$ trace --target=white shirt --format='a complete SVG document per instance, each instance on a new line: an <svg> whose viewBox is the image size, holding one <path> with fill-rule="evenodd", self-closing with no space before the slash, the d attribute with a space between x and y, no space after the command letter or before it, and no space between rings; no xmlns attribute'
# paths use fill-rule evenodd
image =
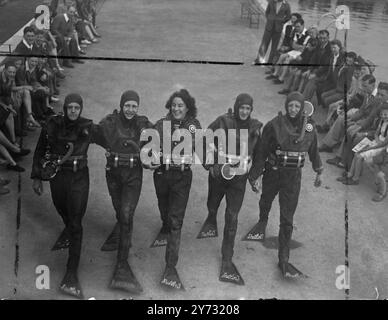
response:
<svg viewBox="0 0 388 320"><path fill-rule="evenodd" d="M285 4L285 1L280 2L276 1L275 4L276 9L276 13L278 13L279 12L282 5L283 4Z"/></svg>
<svg viewBox="0 0 388 320"><path fill-rule="evenodd" d="M333 64L332 66L333 72L336 66L337 61L339 56L339 54L338 54L334 56L333 59Z"/></svg>
<svg viewBox="0 0 388 320"><path fill-rule="evenodd" d="M32 50L33 46L34 45L29 45L24 38L22 41L26 47L30 50Z"/></svg>

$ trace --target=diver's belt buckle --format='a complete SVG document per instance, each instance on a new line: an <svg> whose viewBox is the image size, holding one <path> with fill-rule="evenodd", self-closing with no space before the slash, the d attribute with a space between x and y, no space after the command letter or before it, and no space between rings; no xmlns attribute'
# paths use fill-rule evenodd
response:
<svg viewBox="0 0 388 320"><path fill-rule="evenodd" d="M139 166L140 162L140 156L138 153L134 154L117 153L113 152L107 152L106 155L108 163L108 166L117 168L120 167L128 167L132 168L136 166Z"/></svg>
<svg viewBox="0 0 388 320"><path fill-rule="evenodd" d="M85 155L81 155L77 156L70 156L69 159L64 162L60 167L65 170L72 170L73 172L77 172L77 171L86 167L87 165L87 156Z"/></svg>
<svg viewBox="0 0 388 320"><path fill-rule="evenodd" d="M276 150L277 165L278 167L289 168L301 168L304 166L305 160L305 152L288 151Z"/></svg>
<svg viewBox="0 0 388 320"><path fill-rule="evenodd" d="M163 169L166 171L170 170L179 171L185 171L190 170L193 160L192 156L188 156L182 155L184 156L174 156L172 160L168 157L164 159L163 165Z"/></svg>

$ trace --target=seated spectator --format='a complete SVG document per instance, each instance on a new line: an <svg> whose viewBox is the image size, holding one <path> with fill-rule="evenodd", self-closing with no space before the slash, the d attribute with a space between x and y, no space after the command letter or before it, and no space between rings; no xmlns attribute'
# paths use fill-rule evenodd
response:
<svg viewBox="0 0 388 320"><path fill-rule="evenodd" d="M36 38L35 43L37 55L41 57L44 56L48 56L54 54L55 58L45 58L45 67L49 70L52 75L53 80L56 91L58 91L57 86L57 78L64 79L65 77L64 73L60 70L64 70L59 66L59 61L58 61L55 48L55 52L51 51L49 44L45 38L44 30L38 30L36 33ZM59 92L54 93L59 95Z"/></svg>
<svg viewBox="0 0 388 320"><path fill-rule="evenodd" d="M99 41L95 38L97 37L101 37L94 27L92 21L92 14L89 10L87 2L83 0L76 0L77 17L78 19L76 23L76 28L79 33L83 34L83 39L86 39L93 43L97 43Z"/></svg>
<svg viewBox="0 0 388 320"><path fill-rule="evenodd" d="M354 52L350 52L346 54L346 63L342 66L338 72L338 78L336 88L325 92L322 95L322 103L324 108L328 107L328 112L327 117L323 125L317 125L317 129L318 133L325 133L329 130L331 125L336 118L337 113L343 105L344 96L347 95L347 101L351 101L352 97L347 90L351 88L355 67L354 62L357 56ZM342 100L342 103L338 105L335 103ZM358 78L360 73L358 72L356 77ZM359 66L358 69L360 72L361 68Z"/></svg>
<svg viewBox="0 0 388 320"><path fill-rule="evenodd" d="M292 33L292 37L291 50L281 54L275 66L274 73L266 78L267 80L273 79L275 84L284 84L284 79L287 74L288 70L288 65L292 59L294 59L299 56L304 49L310 37L309 36L306 29L304 27L304 19L298 19L295 23L295 27Z"/></svg>
<svg viewBox="0 0 388 320"><path fill-rule="evenodd" d="M10 180L6 179L4 179L0 177L0 195L4 195L9 193L10 191L9 189L4 186L8 185L10 182Z"/></svg>
<svg viewBox="0 0 388 320"><path fill-rule="evenodd" d="M52 22L51 27L51 32L54 36L58 46L61 55L64 59L63 66L70 68L74 67L70 60L76 63L84 63L83 61L78 59L79 55L79 46L77 37L76 32L74 28L74 17L76 10L74 6L69 6L67 12L67 13L56 15Z"/></svg>
<svg viewBox="0 0 388 320"><path fill-rule="evenodd" d="M30 93L32 104L32 110L34 117L40 121L45 121L47 116L53 114L53 108L49 105L50 89L46 86L42 85L37 77L38 58L34 57L29 57L24 65L17 71L15 79L16 86L22 86L30 91Z"/></svg>
<svg viewBox="0 0 388 320"><path fill-rule="evenodd" d="M363 102L362 83L362 79L365 74L370 74L370 70L368 67L362 66L359 58L356 59L354 66L354 70L352 79L350 87L348 91L346 101L354 108L359 108ZM345 105L344 99L339 100L339 101L329 105L329 112L328 117L332 116L331 115L330 111L337 110L337 112L343 112ZM336 118L335 114L329 119L334 122ZM333 122L329 121L328 123L331 127L332 123ZM323 132L327 131L324 128Z"/></svg>
<svg viewBox="0 0 388 320"><path fill-rule="evenodd" d="M319 44L314 54L313 61L314 67L310 68L302 74L302 79L300 84L299 91L304 94L306 100L311 101L316 90L317 81L324 80L329 70L330 63L332 56L332 52L331 47L329 43L329 39L330 33L326 30L320 30L318 36ZM309 84L309 86L306 85Z"/></svg>
<svg viewBox="0 0 388 320"><path fill-rule="evenodd" d="M346 124L350 126L351 124L360 119L366 117L370 114L371 110L375 108L379 103L374 100L376 100L372 95L376 85L376 79L371 75L365 75L362 79L363 102L360 108L356 109L353 105L349 105L349 109L344 110L347 114L348 119L347 123L345 124L344 114L339 115L327 134L322 141L319 150L322 152L332 152L334 147L341 143L346 131Z"/></svg>
<svg viewBox="0 0 388 320"><path fill-rule="evenodd" d="M23 33L23 38L21 42L17 45L14 51L15 54L20 55L25 58L34 54L37 54L35 46L35 31L33 27L32 26L28 26L24 28Z"/></svg>
<svg viewBox="0 0 388 320"><path fill-rule="evenodd" d="M382 153L377 156L373 157L373 161L370 165L370 169L374 172L375 178L375 183L377 188L377 192L376 194L372 199L373 201L378 202L382 201L387 195L387 189L386 174L388 167L388 148L385 148Z"/></svg>
<svg viewBox="0 0 388 320"><path fill-rule="evenodd" d="M294 91L298 90L301 79L301 76L303 72L307 71L310 66L312 66L312 58L314 54L315 48L316 50L318 43L318 39L310 38L306 45L306 47L299 56L294 59L290 61L290 71L288 76L285 81L285 88L277 93L282 94L287 94Z"/></svg>
<svg viewBox="0 0 388 320"><path fill-rule="evenodd" d="M352 149L356 145L365 137L373 139L375 131L377 127L376 123L378 123L380 115L380 111L383 104L387 102L388 104L388 83L380 82L378 86L376 97L374 101L374 107L372 107L370 114L366 117L360 119L353 124L351 121L346 133L346 138L344 138L340 147L337 154L341 159L341 161L345 166L349 166L351 163L354 155Z"/></svg>
<svg viewBox="0 0 388 320"><path fill-rule="evenodd" d="M86 4L86 7L89 14L89 20L91 21L94 28L97 29L96 21L97 13L97 5L96 0L85 0Z"/></svg>
<svg viewBox="0 0 388 320"><path fill-rule="evenodd" d="M34 29L36 37L35 40L35 45L37 54L42 55L47 55L53 56L50 58L51 66L55 68L59 78L63 79L65 76L63 73L64 69L60 66L58 58L57 44L55 40L55 37L51 34L50 29L39 29L36 24L38 20L39 14L36 14L34 21L30 24Z"/></svg>
<svg viewBox="0 0 388 320"><path fill-rule="evenodd" d="M38 64L36 68L37 79L42 86L49 88L49 101L52 102L58 102L59 100L58 96L56 95L60 92L59 91L56 86L55 75L51 69L50 68L47 62L47 58L39 58L38 60Z"/></svg>
<svg viewBox="0 0 388 320"><path fill-rule="evenodd" d="M29 87L25 86L16 86L15 78L17 70L14 60L9 60L5 65L4 70L0 74L0 100L4 105L9 106L16 111L17 118L16 125L16 132L21 136L23 113L20 107L24 106L27 116L27 125L30 127L39 127L39 125L34 118L32 114L32 107L31 98L30 94Z"/></svg>
<svg viewBox="0 0 388 320"><path fill-rule="evenodd" d="M0 102L0 154L7 162L7 169L19 172L25 171L25 169L20 166L16 162L13 157L19 157L27 155L31 150L25 149L21 149L19 145L16 143L16 139L13 126L13 119L12 115L14 112L10 107ZM11 142L7 137L3 131L4 130L10 136Z"/></svg>
<svg viewBox="0 0 388 320"><path fill-rule="evenodd" d="M292 34L295 27L295 23L297 20L302 18L302 16L298 13L292 13L291 16L290 20L284 24L279 43L278 51L274 58L274 62L278 60L281 54L292 50ZM270 66L266 72L264 73L269 75L273 73L274 71L275 66Z"/></svg>
<svg viewBox="0 0 388 320"><path fill-rule="evenodd" d="M321 94L326 91L336 88L338 77L339 70L341 69L345 61L344 55L342 51L342 43L338 40L333 40L330 42L331 54L328 65L326 69L327 71L320 76L313 79L309 81L304 91L306 99L314 104L314 106L322 105ZM314 99L316 94L317 101Z"/></svg>
<svg viewBox="0 0 388 320"><path fill-rule="evenodd" d="M365 125L371 115L375 113L386 100L388 100L388 91L387 84L381 82L378 87L378 93L375 98L372 94L367 104L365 101L361 107L350 115L345 127L343 124L343 133L340 146L336 152L334 158L327 160L327 163L335 165L339 167L349 167L353 158L352 148L366 136L371 135L373 139L373 133L376 128L372 128L372 124ZM344 122L343 116L339 116L332 127L338 126L338 119L342 118ZM372 77L374 76L368 75L364 77Z"/></svg>
<svg viewBox="0 0 388 320"><path fill-rule="evenodd" d="M384 199L387 191L384 179L381 179L381 168L373 163L386 151L388 144L388 103L384 103L380 109L379 117L376 122L377 126L371 145L363 149L354 156L350 170L341 177L336 179L346 185L358 185L362 170L364 161L372 171L376 173L376 181L379 185L378 195L372 199L376 201L380 201ZM382 184L380 180L384 180Z"/></svg>
<svg viewBox="0 0 388 320"><path fill-rule="evenodd" d="M334 75L332 75L335 87L327 91L323 91L322 96L322 105L325 109L332 103L336 102L344 98L344 95L347 94L347 91L351 86L354 70L354 64L357 57L356 53L350 52L345 54L345 63L339 68L337 76L334 69Z"/></svg>

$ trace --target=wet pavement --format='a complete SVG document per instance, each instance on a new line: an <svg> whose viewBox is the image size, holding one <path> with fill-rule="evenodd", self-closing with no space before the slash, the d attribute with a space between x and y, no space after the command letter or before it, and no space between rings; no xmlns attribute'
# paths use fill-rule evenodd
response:
<svg viewBox="0 0 388 320"><path fill-rule="evenodd" d="M346 299L345 292L336 288L336 268L345 263L345 201L349 204L349 240L350 286L349 299L374 298L376 286L381 295L387 295L387 238L388 218L386 212L386 202L375 204L370 201L373 191L370 176L364 175L360 186L346 187L334 180L342 171L325 165L324 182L320 189L313 188L314 174L309 163L304 169L302 190L295 219L294 244L290 261L310 277L299 282L286 282L281 279L277 266L276 236L279 222L279 207L275 200L270 216L267 248L257 243L239 241L258 220L258 196L252 193L248 187L240 214L235 249L235 263L245 281L246 286L236 286L218 281L222 237L197 240L196 236L206 216L207 176L202 167L194 167L194 177L182 233L181 254L177 268L187 292L165 292L158 284L164 268L164 248L149 248L161 225L151 173L145 170L142 194L136 213L130 263L145 292L133 299L253 299L274 297L284 299ZM125 89L135 89L140 93L140 112L155 121L165 115L164 105L170 94L180 86L186 87L196 97L200 122L204 127L234 104L235 97L242 92L251 93L254 99L254 116L265 123L283 109L284 97L277 94L278 88L264 80L264 69L249 65L255 56L262 29L248 29L247 22L240 19L240 1L218 0L209 1L169 0L105 1L98 18L99 31L103 37L101 43L88 48L88 56L131 58L238 61L247 62L242 66L90 60L67 73L68 77L60 88L63 94L75 91L84 96L85 116L97 121L118 106L120 95ZM57 290L65 268L66 252L51 252L50 248L62 230L61 221L50 201L49 185L45 184L45 193L40 198L33 194L28 172L20 174L20 186L16 182L17 175L1 170L1 175L12 179L11 194L0 198L0 297L36 299L65 299ZM115 262L115 253L103 253L99 249L115 223L113 209L106 185L104 150L92 145L89 155L91 185L88 208L84 221L84 243L79 274L86 298L107 299L131 298L129 294L108 289ZM35 267L46 264L50 269L50 290L37 290ZM222 230L225 205L221 204L218 215L220 236ZM26 138L25 145L33 146L37 138L37 133ZM21 163L30 169L32 154ZM330 156L322 154L324 161Z"/></svg>

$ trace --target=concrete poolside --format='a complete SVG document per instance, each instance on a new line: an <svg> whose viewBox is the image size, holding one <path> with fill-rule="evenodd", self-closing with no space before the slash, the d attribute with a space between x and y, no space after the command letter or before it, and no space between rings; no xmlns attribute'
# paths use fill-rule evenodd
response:
<svg viewBox="0 0 388 320"><path fill-rule="evenodd" d="M323 188L313 189L314 174L309 163L304 170L302 191L295 219L294 239L304 245L291 252L291 261L311 278L295 283L282 281L276 268L277 251L264 248L261 244L239 241L258 219L258 198L248 188L240 215L234 260L246 283L243 287L218 282L221 238L206 240L195 239L206 216L207 174L201 167L194 168L194 178L182 234L181 253L178 270L186 289L184 293L165 292L158 284L164 265L164 248L152 249L148 247L161 226L151 172L145 171L142 195L136 212L133 243L130 259L133 269L144 289L144 293L134 299L250 299L266 298L297 299L345 299L345 292L336 288L336 267L345 263L344 205L348 201L349 219L350 298L375 298L375 286L381 295L388 295L388 269L385 231L388 227L386 201L376 205L370 201L373 181L369 181L371 176L365 174L361 186L345 187L334 180L341 172L336 168L325 166ZM162 0L106 1L98 17L99 30L103 37L102 42L87 49L89 56L160 59L205 60L245 63L241 66L221 65L102 61L90 60L70 71L61 88L63 98L66 93L77 91L84 97L85 116L97 121L118 106L121 93L127 89L136 89L142 98L140 112L155 121L165 114L164 103L178 85L186 86L196 99L202 126L206 126L217 116L231 107L237 94L244 92L251 93L255 100L254 116L264 123L274 117L283 107L284 97L277 94L278 88L264 80L264 69L249 65L254 58L263 29L249 29L245 20L240 20L240 1L222 0L204 1ZM50 248L63 228L51 202L48 185L43 196L39 198L33 194L28 169L21 177L21 193L17 193L16 174L0 170L2 176L12 178L11 194L0 198L0 298L33 299L65 299L56 291L65 268L66 252L51 252ZM103 253L99 249L114 224L114 211L107 191L104 174L105 160L103 149L91 145L89 156L91 185L88 209L84 222L84 244L79 274L86 298L103 299L129 298L128 293L107 289L115 262L115 253ZM35 288L36 265L47 265L51 272L51 290L39 290ZM268 229L268 236L277 235L279 218L278 204L274 202ZM19 262L16 276L14 271L17 209L20 196ZM25 145L33 147L37 138L37 133L26 138ZM224 204L219 211L219 233L222 233ZM31 167L31 154L21 163L27 168ZM328 158L328 154L322 154L323 161Z"/></svg>

